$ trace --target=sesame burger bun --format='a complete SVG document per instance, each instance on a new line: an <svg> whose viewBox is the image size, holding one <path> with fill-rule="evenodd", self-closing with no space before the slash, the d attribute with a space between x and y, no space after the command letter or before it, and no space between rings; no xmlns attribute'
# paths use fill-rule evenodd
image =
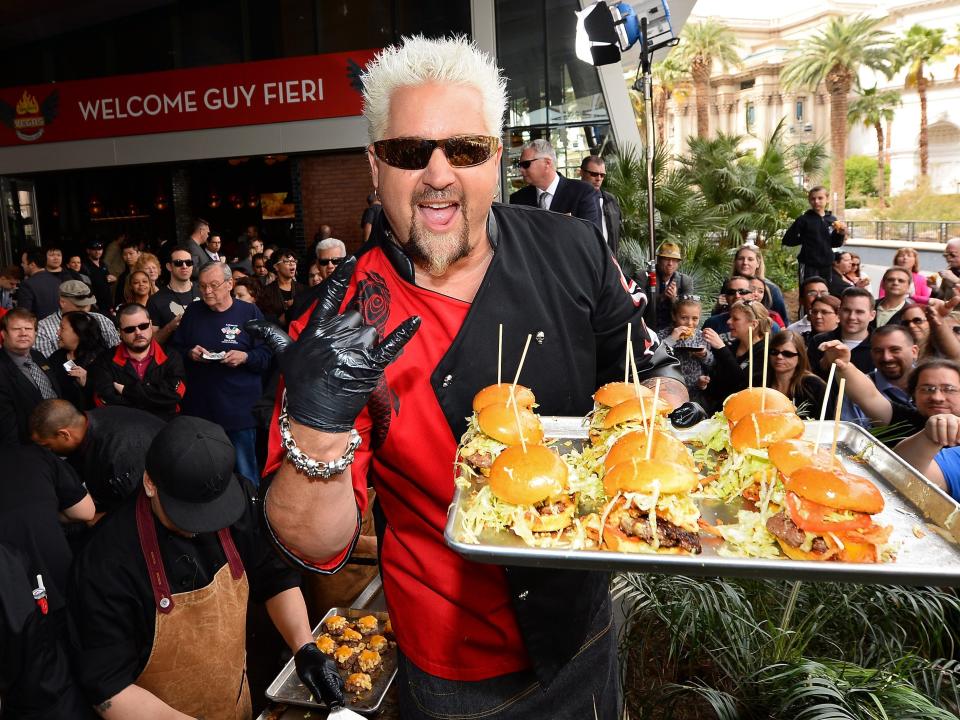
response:
<svg viewBox="0 0 960 720"><path fill-rule="evenodd" d="M509 383L500 383L487 386L476 394L473 400L473 412L479 412L489 405L496 403L506 403L510 396L511 388L514 388L516 400L519 407L529 409L535 404L535 398L533 392L528 388L521 385L513 386Z"/></svg>
<svg viewBox="0 0 960 720"><path fill-rule="evenodd" d="M547 499L567 493L568 470L566 465L555 452L544 446L528 444L525 451L521 446L509 447L502 452L493 463L488 481L491 490L499 499L512 504L524 506L534 505Z"/></svg>
<svg viewBox="0 0 960 720"><path fill-rule="evenodd" d="M642 431L638 430L627 433L618 439L609 450L604 461L605 470L609 471L613 467L622 462L628 462L635 458L641 461L646 455L647 435ZM696 469L692 456L683 443L672 435L655 429L652 434L652 441L651 458L669 460L694 470Z"/></svg>
<svg viewBox="0 0 960 720"><path fill-rule="evenodd" d="M603 482L606 494L611 497L620 491L643 493L652 493L658 483L660 494L681 494L690 492L699 486L699 475L689 468L669 460L661 459L639 460L622 462L609 469L604 475Z"/></svg>
<svg viewBox="0 0 960 720"><path fill-rule="evenodd" d="M723 406L723 412L730 424L735 424L747 414L760 411L762 404L765 412L795 412L795 407L792 401L782 393L774 389L756 387L740 391L727 397ZM761 401L765 394L765 404Z"/></svg>
<svg viewBox="0 0 960 720"><path fill-rule="evenodd" d="M770 460L785 477L789 477L802 468L810 466L826 470L843 471L843 465L839 459L820 449L813 442L795 439L788 439L771 444L768 448L768 456Z"/></svg>
<svg viewBox="0 0 960 720"><path fill-rule="evenodd" d="M603 429L609 429L620 424L631 421L641 421L645 415L649 419L652 415L654 397L638 398L634 397L618 404L611 408L601 423ZM657 400L656 414L667 415L675 409L674 405L662 397Z"/></svg>
<svg viewBox="0 0 960 720"><path fill-rule="evenodd" d="M622 382L611 382L599 388L593 396L596 403L601 406L609 407L613 407L627 400L639 397L653 397L653 391L645 386L641 385L636 386L632 383Z"/></svg>
<svg viewBox="0 0 960 720"><path fill-rule="evenodd" d="M739 451L747 449L762 449L782 440L802 437L804 430L804 423L794 412L754 412L746 415L737 422L730 433L730 442L733 449Z"/></svg>
<svg viewBox="0 0 960 720"><path fill-rule="evenodd" d="M834 472L814 467L806 467L798 470L785 481L784 486L786 490L815 503L831 508L871 514L879 513L884 507L884 501L881 493L873 483L865 478L845 472Z"/></svg>
<svg viewBox="0 0 960 720"><path fill-rule="evenodd" d="M478 423L482 432L497 441L509 446L521 445L521 428L524 442L529 445L539 445L543 439L543 431L539 417L527 408L516 407L503 403L493 403L483 408L478 414ZM518 415L520 422L519 427L517 421Z"/></svg>

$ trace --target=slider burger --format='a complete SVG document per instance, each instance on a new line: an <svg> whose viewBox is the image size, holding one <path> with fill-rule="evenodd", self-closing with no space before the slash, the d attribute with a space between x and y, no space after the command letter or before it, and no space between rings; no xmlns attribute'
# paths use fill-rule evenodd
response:
<svg viewBox="0 0 960 720"><path fill-rule="evenodd" d="M614 434L636 429L642 429L644 417L648 422L653 419L654 399L651 392L651 396L634 397L624 401L602 412L595 412L591 420L589 434L591 440L595 445L606 441ZM658 416L665 416L674 410L675 406L662 395L656 402L656 411Z"/></svg>
<svg viewBox="0 0 960 720"><path fill-rule="evenodd" d="M502 402L495 402L484 407L471 418L468 428L461 441L459 456L470 469L485 476L489 475L494 460L506 447L523 444L538 445L543 441L543 431L540 418L528 408Z"/></svg>
<svg viewBox="0 0 960 720"><path fill-rule="evenodd" d="M883 510L884 500L876 486L868 479L840 470L830 470L812 466L796 469L785 481L786 496L784 509L766 520L767 530L776 537L781 549L786 556L795 560L838 560L850 562L877 562L881 556L880 547L888 542L891 530L889 526L878 526L871 516Z"/></svg>
<svg viewBox="0 0 960 720"><path fill-rule="evenodd" d="M627 433L619 438L611 447L604 460L604 467L607 472L617 464L637 459L641 463L646 456L647 434L641 430L635 430ZM675 462L696 472L697 468L692 456L684 443L674 436L666 432L654 429L652 433L651 459L661 459Z"/></svg>
<svg viewBox="0 0 960 720"><path fill-rule="evenodd" d="M492 465L489 476L489 487L494 496L503 503L509 504L512 508L506 509L511 517L510 528L523 538L529 537L529 533L557 532L567 527L572 523L576 506L576 495L569 492L568 485L568 467L557 454L545 446L528 444L525 449L521 446L512 446L501 452Z"/></svg>
<svg viewBox="0 0 960 720"><path fill-rule="evenodd" d="M519 407L529 409L535 405L535 398L533 392L527 387L520 385L513 385L509 383L500 383L485 387L475 395L472 405L473 410L476 414L489 405L497 403L507 403L512 393Z"/></svg>
<svg viewBox="0 0 960 720"><path fill-rule="evenodd" d="M697 473L689 468L664 459L624 461L615 465L605 474L603 481L607 494L613 498L606 508L602 519L603 539L607 548L614 551L640 553L699 554L701 549L698 527L701 512L688 494L700 485Z"/></svg>
<svg viewBox="0 0 960 720"><path fill-rule="evenodd" d="M723 414L732 427L748 414L761 411L761 404L764 412L795 412L795 407L792 401L784 394L774 389L768 388L754 387L737 392L727 397L723 406Z"/></svg>
<svg viewBox="0 0 960 720"><path fill-rule="evenodd" d="M750 412L739 419L730 432L730 443L733 450L740 452L750 449L755 450L764 449L777 442L787 439L798 438L804 434L804 423L794 411L785 412Z"/></svg>
<svg viewBox="0 0 960 720"><path fill-rule="evenodd" d="M787 439L772 444L767 448L769 458L784 478L790 477L798 470L805 467L815 467L820 469L836 471L843 471L844 467L840 459L819 448L812 442L795 439Z"/></svg>

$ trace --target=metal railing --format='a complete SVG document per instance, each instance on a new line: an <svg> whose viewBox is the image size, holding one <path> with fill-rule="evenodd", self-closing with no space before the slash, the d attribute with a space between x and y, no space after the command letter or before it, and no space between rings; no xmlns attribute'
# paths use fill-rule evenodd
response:
<svg viewBox="0 0 960 720"><path fill-rule="evenodd" d="M945 243L952 238L960 238L960 221L891 221L851 221L847 223L848 231L851 238L860 239L869 239L907 243L920 242Z"/></svg>

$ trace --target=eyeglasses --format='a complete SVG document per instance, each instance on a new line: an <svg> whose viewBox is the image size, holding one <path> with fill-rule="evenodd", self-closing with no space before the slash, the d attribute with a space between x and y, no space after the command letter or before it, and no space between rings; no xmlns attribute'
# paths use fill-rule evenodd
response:
<svg viewBox="0 0 960 720"><path fill-rule="evenodd" d="M191 267L195 264L192 259L181 259L179 260L171 260L172 264L176 267Z"/></svg>
<svg viewBox="0 0 960 720"><path fill-rule="evenodd" d="M726 295L734 295L741 296L752 295L754 291L751 289L746 289L743 288L739 289L728 289L723 293Z"/></svg>
<svg viewBox="0 0 960 720"><path fill-rule="evenodd" d="M320 265L332 264L336 267L345 261L346 257L336 257L334 258L317 258L317 264Z"/></svg>
<svg viewBox="0 0 960 720"><path fill-rule="evenodd" d="M200 283L198 286L200 292L203 293L210 291L211 292L215 291L227 282L227 280L223 280L217 283L209 284Z"/></svg>
<svg viewBox="0 0 960 720"><path fill-rule="evenodd" d="M788 359L792 359L798 357L799 353L780 349L771 349L768 354L772 357L782 356Z"/></svg>
<svg viewBox="0 0 960 720"><path fill-rule="evenodd" d="M901 323L902 326L917 325L919 326L924 324L927 322L926 318L921 316L922 317L917 317L903 320Z"/></svg>
<svg viewBox="0 0 960 720"><path fill-rule="evenodd" d="M825 291L808 290L803 294L807 297L822 297L830 295L829 291L823 290Z"/></svg>
<svg viewBox="0 0 960 720"><path fill-rule="evenodd" d="M147 322L141 323L136 325L126 326L120 328L124 334L131 334L138 330L143 331L147 330L151 326L151 322Z"/></svg>
<svg viewBox="0 0 960 720"><path fill-rule="evenodd" d="M811 316L815 316L836 314L836 312L832 310L820 309L812 309L808 312Z"/></svg>
<svg viewBox="0 0 960 720"><path fill-rule="evenodd" d="M396 168L411 170L420 170L426 168L435 149L440 148L451 166L461 168L471 167L484 163L496 152L500 143L499 138L481 135L463 135L440 139L406 138L394 138L373 142L374 153L379 159Z"/></svg>
<svg viewBox="0 0 960 720"><path fill-rule="evenodd" d="M960 393L960 387L953 385L942 385L925 384L917 386L917 392L921 394L931 396L937 393L938 391L947 396L954 395Z"/></svg>
<svg viewBox="0 0 960 720"><path fill-rule="evenodd" d="M590 176L595 179L604 179L606 174L605 172L597 172L586 170L584 172Z"/></svg>
<svg viewBox="0 0 960 720"><path fill-rule="evenodd" d="M545 159L542 157L539 157L526 160L519 160L516 162L516 166L524 170L529 169L532 163L538 160Z"/></svg>

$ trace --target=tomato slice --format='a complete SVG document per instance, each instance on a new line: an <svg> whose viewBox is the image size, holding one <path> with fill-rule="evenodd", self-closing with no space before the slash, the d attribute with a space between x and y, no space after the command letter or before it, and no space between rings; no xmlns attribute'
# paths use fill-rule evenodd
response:
<svg viewBox="0 0 960 720"><path fill-rule="evenodd" d="M788 492L786 496L786 506L791 520L802 530L813 533L840 532L868 528L872 521L870 515L863 513L853 513L854 518L849 520L831 521L826 519L826 515L836 512L836 510L802 498L793 492Z"/></svg>

